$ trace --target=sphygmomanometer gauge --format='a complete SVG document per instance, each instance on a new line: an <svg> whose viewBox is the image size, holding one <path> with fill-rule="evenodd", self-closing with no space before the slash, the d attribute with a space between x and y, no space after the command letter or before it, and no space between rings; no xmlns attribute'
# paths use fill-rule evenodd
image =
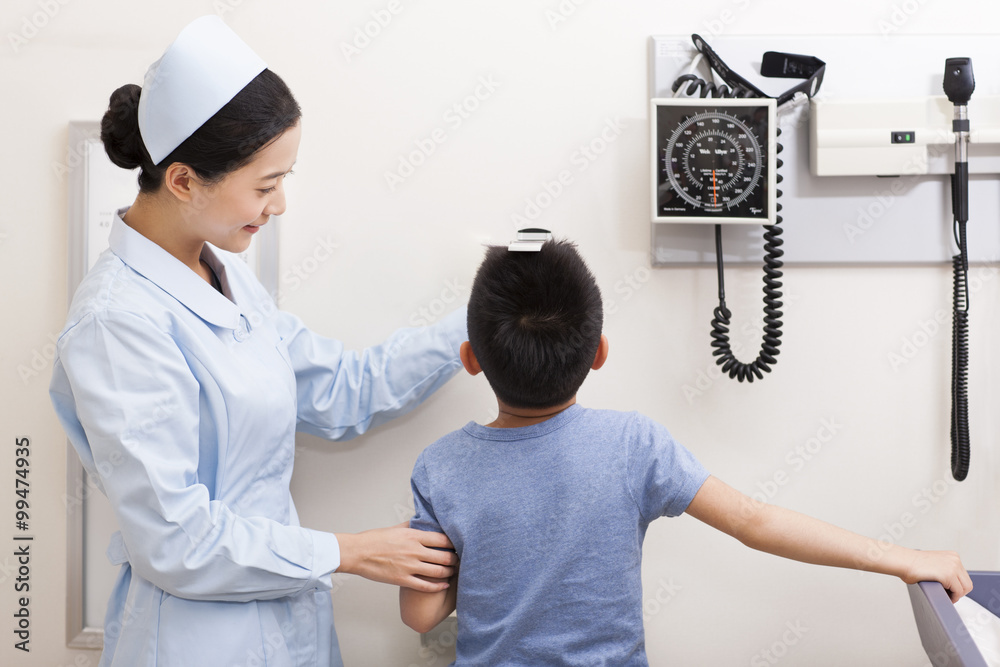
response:
<svg viewBox="0 0 1000 667"><path fill-rule="evenodd" d="M776 104L771 99L699 99L670 98L653 100L654 166L654 222L744 223L773 224L775 213L775 170L773 163L776 140Z"/></svg>

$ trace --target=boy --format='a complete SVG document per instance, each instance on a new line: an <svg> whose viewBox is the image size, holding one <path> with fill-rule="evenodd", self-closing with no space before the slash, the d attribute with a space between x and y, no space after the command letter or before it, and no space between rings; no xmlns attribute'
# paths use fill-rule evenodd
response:
<svg viewBox="0 0 1000 667"><path fill-rule="evenodd" d="M637 413L590 410L575 403L575 394L589 371L601 368L608 354L608 341L602 334L602 301L596 282L571 243L547 241L538 252L510 252L504 247L490 247L475 279L468 309L468 340L461 348L462 363L470 374L484 373L498 399L498 419L484 427L474 422L431 445L418 458L412 476L416 513L410 527L447 533L461 561L448 589L433 594L400 589L402 620L416 631L427 632L458 607L457 665L647 665L642 625L641 548L647 525L657 517L687 513L756 549L805 562L892 574L908 582L939 580L956 601L973 587L956 553L924 552L879 543L801 514L756 502L713 477L657 423Z"/></svg>

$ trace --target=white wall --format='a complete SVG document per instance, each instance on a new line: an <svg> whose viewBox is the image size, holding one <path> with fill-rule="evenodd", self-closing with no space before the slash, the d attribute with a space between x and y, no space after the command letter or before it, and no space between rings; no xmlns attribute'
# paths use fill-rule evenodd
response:
<svg viewBox="0 0 1000 667"><path fill-rule="evenodd" d="M998 568L995 419L999 279L992 268L979 270L972 314L972 474L963 485L947 485L950 337L946 328L931 336L911 361L894 369L887 360L939 310L950 308L948 268L792 268L787 271L786 332L780 362L771 376L751 386L700 377L713 366L706 334L716 287L713 268L661 269L648 272L646 80L647 39L650 34L868 34L957 33L995 29L998 10L988 3L887 0L816 3L786 0L717 0L703 3L591 0L480 2L395 0L393 20L349 61L340 47L390 2L349 3L181 0L158 4L105 0L5 0L0 11L0 116L5 144L0 169L0 272L5 310L0 363L0 663L30 666L94 665L97 653L64 649L65 575L64 437L47 400L51 336L60 330L66 307L66 178L54 168L66 160L67 122L100 118L112 89L140 78L182 26L198 15L218 11L290 83L304 109L304 136L281 235L282 272L298 268L306 280L283 280L283 305L316 329L356 346L373 342L458 292L464 300L485 240L507 241L512 232L511 216L562 169L574 169L572 153L617 118L624 126L619 138L544 212L539 222L579 241L609 301L610 362L580 392L584 405L641 410L665 423L719 477L747 492L765 491L774 501L872 536L884 535L909 512L916 521L898 540L915 548L957 548L970 569ZM654 524L647 539L644 565L648 654L653 665L768 664L763 652L775 646L782 665L925 665L904 585L886 577L805 566L754 553L686 517ZM482 378L459 377L415 413L353 442L337 445L302 437L293 487L304 525L351 532L406 519L409 471L417 453L433 439L467 421L491 419L491 394ZM431 665L414 635L398 621L395 589L346 577L333 597L347 665ZM32 654L13 651L13 441L17 435L32 436ZM759 314L759 270L735 269L728 274L731 308L748 319ZM392 192L383 174L439 127L448 139ZM496 88L458 128L443 115L486 79ZM796 465L785 458L832 422L834 433L811 460ZM331 260L313 264L319 240L339 245ZM977 78L998 77L990 63L976 63ZM794 645L781 645L790 624L800 630ZM637 290L625 289L625 277L648 277ZM550 23L560 6L574 10L563 22ZM35 360L39 376L22 374ZM784 485L767 486L782 471Z"/></svg>

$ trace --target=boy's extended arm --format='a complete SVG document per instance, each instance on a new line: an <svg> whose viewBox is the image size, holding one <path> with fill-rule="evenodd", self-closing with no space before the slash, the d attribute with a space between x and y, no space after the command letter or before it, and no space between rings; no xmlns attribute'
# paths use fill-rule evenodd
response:
<svg viewBox="0 0 1000 667"><path fill-rule="evenodd" d="M449 585L446 589L431 593L418 591L410 588L400 587L399 600L401 617L404 623L415 631L422 633L428 632L436 626L456 609L458 582L458 572L456 567L456 572L448 581Z"/></svg>
<svg viewBox="0 0 1000 667"><path fill-rule="evenodd" d="M808 563L855 569L897 576L908 584L927 580L938 581L947 589L953 602L972 590L972 583L956 552L919 551L868 538L797 512L753 500L710 475L685 511L690 515L734 537L747 546L776 555Z"/></svg>

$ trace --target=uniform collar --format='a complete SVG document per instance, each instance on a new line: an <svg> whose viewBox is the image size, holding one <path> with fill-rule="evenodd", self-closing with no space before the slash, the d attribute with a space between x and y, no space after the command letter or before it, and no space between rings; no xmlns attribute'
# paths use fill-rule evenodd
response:
<svg viewBox="0 0 1000 667"><path fill-rule="evenodd" d="M109 241L111 250L127 265L172 296L204 320L216 326L232 329L240 327L241 312L237 305L221 294L181 262L161 247L125 224L122 218L128 207L118 210L112 224ZM225 288L227 282L223 263L206 242L201 256L214 270Z"/></svg>

